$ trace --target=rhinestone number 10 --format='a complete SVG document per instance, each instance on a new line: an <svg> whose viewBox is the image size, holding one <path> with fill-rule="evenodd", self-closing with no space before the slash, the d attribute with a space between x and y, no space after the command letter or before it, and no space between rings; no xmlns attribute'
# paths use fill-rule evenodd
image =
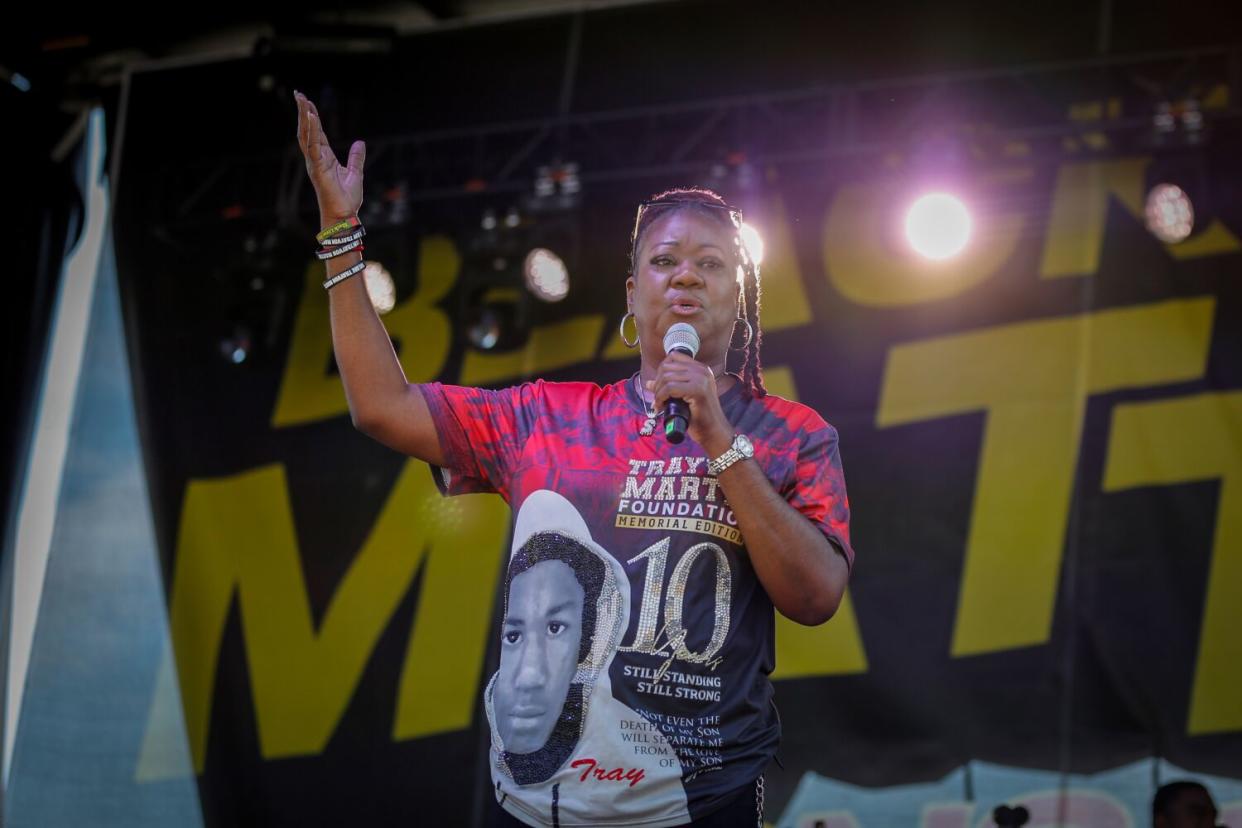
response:
<svg viewBox="0 0 1242 828"><path fill-rule="evenodd" d="M670 539L665 537L626 562L629 566L645 558L647 565L639 620L632 643L620 650L654 655L667 654L664 647L671 643L675 659L701 664L710 662L722 648L729 629L731 594L731 570L727 555L719 545L709 542L699 543L688 549L674 567L669 581L667 595L663 595ZM682 620L685 593L694 563L707 552L714 553L715 575L715 599L712 634L705 649L698 653L689 650L685 642L687 633ZM662 599L667 644L659 644L657 631Z"/></svg>

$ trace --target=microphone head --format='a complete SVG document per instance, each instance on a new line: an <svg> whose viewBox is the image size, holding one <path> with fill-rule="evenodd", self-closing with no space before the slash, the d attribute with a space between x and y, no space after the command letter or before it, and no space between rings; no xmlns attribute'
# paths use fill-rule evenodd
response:
<svg viewBox="0 0 1242 828"><path fill-rule="evenodd" d="M683 322L672 324L666 333L663 342L665 353L670 353L674 350L681 350L686 353L692 358L696 357L700 346L700 338L696 330L691 324Z"/></svg>

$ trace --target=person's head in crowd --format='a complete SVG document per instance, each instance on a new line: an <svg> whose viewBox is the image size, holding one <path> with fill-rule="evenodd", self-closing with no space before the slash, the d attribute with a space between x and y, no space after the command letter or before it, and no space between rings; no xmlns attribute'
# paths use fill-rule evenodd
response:
<svg viewBox="0 0 1242 828"><path fill-rule="evenodd" d="M1152 803L1153 828L1216 828L1218 812L1214 801L1205 786L1197 782L1189 781L1175 781L1162 785L1157 791Z"/></svg>

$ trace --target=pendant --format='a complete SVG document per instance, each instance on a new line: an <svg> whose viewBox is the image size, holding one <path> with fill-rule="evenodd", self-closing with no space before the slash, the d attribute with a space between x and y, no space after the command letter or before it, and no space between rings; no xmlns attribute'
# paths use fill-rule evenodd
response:
<svg viewBox="0 0 1242 828"><path fill-rule="evenodd" d="M656 416L647 417L640 430L639 434L643 436L649 436L654 433L656 426Z"/></svg>

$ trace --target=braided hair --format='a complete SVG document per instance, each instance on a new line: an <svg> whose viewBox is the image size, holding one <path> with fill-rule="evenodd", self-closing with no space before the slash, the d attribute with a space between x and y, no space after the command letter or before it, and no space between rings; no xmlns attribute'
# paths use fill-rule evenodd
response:
<svg viewBox="0 0 1242 828"><path fill-rule="evenodd" d="M630 269L632 275L637 265L638 250L647 231L657 219L682 209L692 209L729 228L741 262L742 280L742 308L745 320L750 324L752 335L746 347L741 372L744 385L752 397L761 398L767 394L761 371L760 350L762 335L760 323L760 279L758 263L752 260L741 233L741 212L730 206L717 192L696 186L665 190L649 199L639 210L631 238Z"/></svg>

